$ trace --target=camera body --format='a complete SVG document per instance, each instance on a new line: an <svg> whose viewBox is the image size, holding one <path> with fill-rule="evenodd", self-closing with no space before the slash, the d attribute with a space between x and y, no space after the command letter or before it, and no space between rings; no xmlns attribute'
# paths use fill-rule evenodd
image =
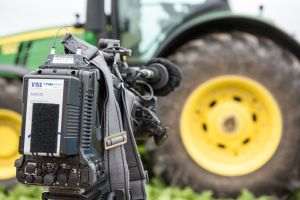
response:
<svg viewBox="0 0 300 200"><path fill-rule="evenodd" d="M24 156L17 163L17 177L20 182L28 184L48 186L52 188L72 190L73 193L79 193L90 188L102 182L105 178L104 166L101 152L103 152L101 126L99 119L98 106L99 81L100 75L99 71L88 66L81 55L73 54L67 55L50 55L45 65L37 71L25 76L23 90L23 125L20 146L20 151Z"/></svg>
<svg viewBox="0 0 300 200"><path fill-rule="evenodd" d="M144 170L137 148L136 138L153 137L156 143L161 143L166 137L166 128L162 126L156 112L156 93L164 96L180 84L180 72L173 64L163 59L154 60L147 66L127 66L126 57L130 55L130 50L120 47L120 42L115 40L101 40L101 50L68 34L62 42L65 48L65 55L50 54L46 62L37 70L25 76L23 82L23 114L22 131L19 148L22 157L16 161L17 179L21 183L48 187L48 192L43 193L43 199L58 199L121 200L146 199L145 184L147 180L147 174Z"/></svg>

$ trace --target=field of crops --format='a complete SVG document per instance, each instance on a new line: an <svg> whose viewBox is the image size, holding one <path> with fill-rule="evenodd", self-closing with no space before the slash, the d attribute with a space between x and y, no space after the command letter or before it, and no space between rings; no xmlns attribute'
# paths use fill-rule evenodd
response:
<svg viewBox="0 0 300 200"><path fill-rule="evenodd" d="M198 194L189 189L190 188L182 189L171 187L167 187L158 181L154 181L147 187L149 198L149 200L215 200L212 193L209 191L202 192L201 194ZM5 191L5 188L0 188L0 200L40 200L41 198L42 189L37 187L27 187L22 185L18 185L10 191ZM269 200L273 198L265 196L260 197L256 199L252 194L247 191L242 191L240 196L236 200Z"/></svg>

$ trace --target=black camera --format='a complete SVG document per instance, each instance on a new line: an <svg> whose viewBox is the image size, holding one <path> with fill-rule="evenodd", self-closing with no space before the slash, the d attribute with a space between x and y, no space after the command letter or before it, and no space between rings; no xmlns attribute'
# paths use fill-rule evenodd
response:
<svg viewBox="0 0 300 200"><path fill-rule="evenodd" d="M25 76L23 84L23 121L20 148L21 158L16 161L17 179L22 183L49 187L48 191L43 194L43 199L114 199L121 200L146 199L145 185L147 178L137 149L136 138L154 137L156 143L162 142L166 137L166 129L162 125L156 113L156 95L166 95L179 85L181 74L177 67L167 60L161 58L152 60L144 66L128 66L125 58L131 54L130 50L121 47L118 40L101 40L99 49L68 34L63 41L65 55L58 55L52 52L45 63L37 70Z"/></svg>

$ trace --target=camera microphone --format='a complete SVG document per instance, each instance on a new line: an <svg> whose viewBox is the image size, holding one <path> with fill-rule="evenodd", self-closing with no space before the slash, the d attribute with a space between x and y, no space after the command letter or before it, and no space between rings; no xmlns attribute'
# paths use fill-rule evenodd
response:
<svg viewBox="0 0 300 200"><path fill-rule="evenodd" d="M173 91L176 87L178 87L182 78L182 74L179 68L173 63L163 58L156 58L151 60L144 66L139 70L139 73L141 73L141 77L148 83L151 85L154 91L155 95L160 96L164 96L168 94Z"/></svg>

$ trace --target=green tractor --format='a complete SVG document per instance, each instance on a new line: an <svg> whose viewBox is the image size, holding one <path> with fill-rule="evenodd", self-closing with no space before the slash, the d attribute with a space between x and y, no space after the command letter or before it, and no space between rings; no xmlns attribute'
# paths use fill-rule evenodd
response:
<svg viewBox="0 0 300 200"><path fill-rule="evenodd" d="M272 24L258 17L237 15L231 11L227 0L209 0L205 1L191 0L88 0L86 22L61 29L60 27L40 30L2 37L0 43L0 183L7 185L13 183L15 174L14 161L18 156L18 140L21 124L20 116L21 108L20 96L22 76L29 71L37 68L45 59L56 36L60 37L66 32L71 32L93 44L101 37L119 38L123 46L133 49L134 54L128 62L135 63L145 63L153 57L166 57L179 65L183 73L183 80L179 89L167 98L160 100L160 113L166 126L168 126L169 140L152 154L153 172L171 185L189 186L198 191L209 189L214 191L219 196L227 196L236 195L244 187L257 194L284 194L299 185L299 155L298 151L300 138L300 46L293 38Z"/></svg>

